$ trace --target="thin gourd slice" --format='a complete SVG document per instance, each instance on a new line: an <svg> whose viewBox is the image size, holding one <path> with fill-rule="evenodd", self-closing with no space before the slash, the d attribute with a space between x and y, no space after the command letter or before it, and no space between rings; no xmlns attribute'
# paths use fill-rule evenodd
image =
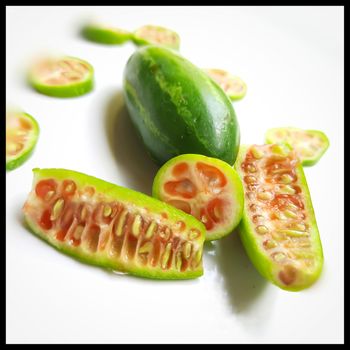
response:
<svg viewBox="0 0 350 350"><path fill-rule="evenodd" d="M32 66L29 72L29 82L35 90L43 94L56 97L74 97L86 94L92 90L94 85L94 71L92 66L87 62L78 58L72 57L46 57L35 62Z"/></svg>
<svg viewBox="0 0 350 350"><path fill-rule="evenodd" d="M216 69L210 68L212 69L204 69L205 72L219 85L232 101L241 100L246 94L247 90L247 86L245 82L241 78L234 76L228 72L224 70L220 69Z"/></svg>
<svg viewBox="0 0 350 350"><path fill-rule="evenodd" d="M329 141L326 135L322 131L316 130L305 130L300 128L290 127L283 127L279 128L272 128L267 131L265 135L265 142L269 144L273 143L277 143L284 142L289 144L296 150L303 166L311 166L317 163L329 147Z"/></svg>
<svg viewBox="0 0 350 350"><path fill-rule="evenodd" d="M219 239L231 233L238 224L242 217L244 195L241 181L235 170L225 162L217 159L196 154L184 154L171 159L160 168L154 180L153 187L153 196L186 212L194 216L204 224L206 228L206 240L209 241Z"/></svg>
<svg viewBox="0 0 350 350"><path fill-rule="evenodd" d="M6 170L12 170L23 164L32 154L37 143L39 135L39 126L36 120L30 115L24 112L16 111L8 111L6 114Z"/></svg>
<svg viewBox="0 0 350 350"><path fill-rule="evenodd" d="M160 45L169 48L173 49L178 50L180 46L180 38L178 34L174 31L164 27L152 25L145 25L136 30L133 34L132 40L133 40L135 44L140 45L146 45L151 44Z"/></svg>
<svg viewBox="0 0 350 350"><path fill-rule="evenodd" d="M112 184L88 175L65 169L34 169L34 179L32 189L23 208L25 219L33 232L61 251L85 262L106 268L148 278L163 279L188 279L203 275L202 256L205 228L198 220L169 205L138 192Z"/></svg>
<svg viewBox="0 0 350 350"><path fill-rule="evenodd" d="M116 45L122 44L132 39L132 33L120 28L109 26L103 24L97 23L89 23L82 28L81 34L87 39L94 42L103 44Z"/></svg>
<svg viewBox="0 0 350 350"><path fill-rule="evenodd" d="M321 242L311 199L303 169L295 152L291 147L283 144L272 144L268 145L261 145L241 146L235 167L243 181L245 196L244 212L240 226L240 236L247 253L255 267L262 275L280 288L291 291L296 291L304 289L312 285L320 276L323 264L323 255Z"/></svg>

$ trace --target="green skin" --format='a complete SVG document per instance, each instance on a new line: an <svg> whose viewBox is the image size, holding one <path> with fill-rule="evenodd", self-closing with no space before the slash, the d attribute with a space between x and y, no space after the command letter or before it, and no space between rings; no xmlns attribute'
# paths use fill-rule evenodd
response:
<svg viewBox="0 0 350 350"><path fill-rule="evenodd" d="M318 229L312 203L308 187L302 166L298 164L296 171L298 178L298 184L301 188L305 199L305 207L310 219L311 232L311 236L313 247L313 251L316 255L315 264L312 269L298 270L298 275L297 282L287 286L281 282L277 276L276 271L278 271L278 264L272 261L265 253L263 249L258 243L254 229L248 214L248 208L244 208L243 216L239 228L239 232L241 240L248 256L255 267L262 276L283 290L292 291L299 291L309 287L318 279L322 271L323 263L323 252ZM242 176L240 166L244 159L249 146L241 145L235 166L238 173Z"/></svg>
<svg viewBox="0 0 350 350"><path fill-rule="evenodd" d="M60 169L39 169L37 168L33 170L34 175L33 186L42 179L51 178L58 180L72 179L76 183L78 188L81 186L90 185L94 187L97 192L105 195L106 200L117 200L123 203L130 203L134 206L140 208L147 208L154 214L168 213L168 221L173 222L180 220L184 221L186 225L199 230L202 234L194 241L199 245L202 252L205 235L205 228L201 222L177 209L153 198L138 192L109 183L94 177L70 170ZM25 219L30 229L41 238L60 251L86 263L117 271L124 272L129 274L147 278L158 279L190 279L200 277L203 273L202 261L195 270L188 270L184 272L180 272L176 270L163 270L159 267L145 267L133 261L117 258L112 258L104 252L99 252L92 253L80 246L76 247L71 246L67 243L61 242L48 235L25 212ZM30 202L30 198L26 201Z"/></svg>
<svg viewBox="0 0 350 350"><path fill-rule="evenodd" d="M230 100L220 87L216 84L200 69L178 54L171 50L158 46L153 45L143 47L138 50L129 58L124 73L124 94L127 108L132 121L139 133L150 155L157 164L161 165L170 159L178 155L191 153L204 155L222 160L232 165L236 158L239 146L240 138L239 126Z"/></svg>
<svg viewBox="0 0 350 350"><path fill-rule="evenodd" d="M147 25L147 26L142 27L135 31L132 35L132 40L135 44L139 46L157 44L153 42L142 36L140 36L140 31L144 29L145 28L154 28L158 30L160 32L167 32L167 33L175 35L177 40L176 41L173 45L166 44L162 44L162 46L170 48L170 49L179 50L180 46L180 39L179 35L175 32L169 29L163 27L151 25Z"/></svg>
<svg viewBox="0 0 350 350"><path fill-rule="evenodd" d="M32 131L32 136L31 136L22 152L14 157L10 157L12 158L6 160L6 170L9 171L14 169L18 167L24 163L25 161L29 159L33 152L37 143L40 131L39 125L38 124L36 120L30 115L26 113L21 113L21 114L26 116L31 123L33 128Z"/></svg>
<svg viewBox="0 0 350 350"><path fill-rule="evenodd" d="M124 43L132 39L133 35L132 33L116 28L110 28L91 24L84 27L81 32L82 36L89 40L97 43L113 45L119 45Z"/></svg>
<svg viewBox="0 0 350 350"><path fill-rule="evenodd" d="M300 132L305 131L312 134L317 135L322 139L323 143L321 147L313 157L300 156L302 165L305 166L312 166L317 163L329 147L329 140L327 136L322 132L318 130L304 130L299 128L289 127L284 127L280 128L273 128L268 130L265 135L265 142L270 144L282 141L274 135L275 133L281 130L298 131ZM288 135L288 140L285 141L297 149L301 147L298 139L292 140Z"/></svg>
<svg viewBox="0 0 350 350"><path fill-rule="evenodd" d="M217 240L231 233L239 223L242 217L244 204L244 195L242 183L240 178L235 170L225 162L220 160L196 154L184 154L176 157L170 160L161 167L157 173L153 183L152 192L153 197L164 201L163 191L162 191L164 183L168 180L166 176L169 170L179 163L183 162L190 163L194 163L199 161L216 167L225 174L226 178L234 191L232 191L233 202L232 215L228 223L224 226L211 233L209 237L208 231L204 240L208 241ZM180 200L186 201L185 197Z"/></svg>
<svg viewBox="0 0 350 350"><path fill-rule="evenodd" d="M77 97L88 93L93 90L94 86L94 70L92 66L87 62L83 60L77 58L71 57L66 57L69 59L74 59L86 64L89 68L89 73L83 81L75 82L70 84L64 85L50 85L44 84L31 72L29 72L28 79L29 84L36 90L41 93L48 96L55 97L66 98Z"/></svg>

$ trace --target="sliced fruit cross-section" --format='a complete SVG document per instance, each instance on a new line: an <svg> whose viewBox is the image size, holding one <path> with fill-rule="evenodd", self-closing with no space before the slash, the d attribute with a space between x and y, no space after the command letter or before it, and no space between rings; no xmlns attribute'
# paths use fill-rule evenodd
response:
<svg viewBox="0 0 350 350"><path fill-rule="evenodd" d="M298 128L290 127L284 127L282 128L275 128L269 129L266 133L265 138L265 142L269 144L274 143L284 142L289 144L296 150L301 161L303 166L310 166L316 164L329 147L329 141L327 137L323 132L316 130L306 130Z"/></svg>
<svg viewBox="0 0 350 350"><path fill-rule="evenodd" d="M175 32L167 28L159 26L151 25L146 25L136 30L133 34L133 41L138 45L142 45L155 44L178 50L180 45L180 39L179 35Z"/></svg>
<svg viewBox="0 0 350 350"><path fill-rule="evenodd" d="M218 239L232 232L239 222L241 218L243 210L243 189L241 181L235 170L226 163L220 160L200 155L192 154L184 154L170 160L161 167L154 180L153 187L153 196L182 210L198 218L206 226L206 241Z"/></svg>
<svg viewBox="0 0 350 350"><path fill-rule="evenodd" d="M78 58L70 57L52 57L50 58L45 58L38 61L31 67L29 74L29 82L39 92L46 95L58 97L76 97L90 92L93 88L94 83L93 80L94 73L93 68L89 63Z"/></svg>
<svg viewBox="0 0 350 350"><path fill-rule="evenodd" d="M231 74L224 70L218 69L203 69L223 90L229 97L233 101L242 99L246 95L247 87L244 81L240 78L236 76L231 75Z"/></svg>
<svg viewBox="0 0 350 350"><path fill-rule="evenodd" d="M25 162L29 158L33 151L37 142L39 134L39 126L37 122L33 117L26 113L17 111L10 111L6 113L6 169L11 170L16 168Z"/></svg>
<svg viewBox="0 0 350 350"><path fill-rule="evenodd" d="M150 278L167 279L186 279L198 277L203 273L202 256L205 228L198 220L166 204L145 195L101 180L81 173L62 169L34 169L34 178L33 187L23 208L26 221L31 229L39 236L58 249L83 261L110 269Z"/></svg>
<svg viewBox="0 0 350 350"><path fill-rule="evenodd" d="M259 272L266 278L283 289L294 291L300 290L308 287L317 280L321 272L323 263L323 256L321 243L309 191L302 167L296 154L289 146L281 144L272 144L270 145L262 145L242 146L235 166L243 181L245 196L245 207L243 216L240 226L240 236L248 255Z"/></svg>
<svg viewBox="0 0 350 350"><path fill-rule="evenodd" d="M113 45L114 44L121 44L131 39L132 37L132 33L122 29L101 24L97 23L91 23L84 26L82 30L82 35L87 39L94 42Z"/></svg>

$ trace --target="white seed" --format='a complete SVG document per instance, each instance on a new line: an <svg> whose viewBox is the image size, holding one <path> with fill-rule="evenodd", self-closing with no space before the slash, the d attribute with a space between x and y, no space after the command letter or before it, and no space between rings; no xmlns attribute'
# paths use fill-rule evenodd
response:
<svg viewBox="0 0 350 350"><path fill-rule="evenodd" d="M131 230L133 235L136 237L138 237L140 233L141 220L142 220L141 216L140 215L136 215L132 226L132 230Z"/></svg>
<svg viewBox="0 0 350 350"><path fill-rule="evenodd" d="M161 264L162 268L165 269L169 259L170 255L171 247L171 243L168 243L165 248L165 251L162 257Z"/></svg>
<svg viewBox="0 0 350 350"><path fill-rule="evenodd" d="M152 221L148 228L146 232L145 237L146 238L148 239L152 237L156 228L157 224L153 221Z"/></svg>
<svg viewBox="0 0 350 350"><path fill-rule="evenodd" d="M281 177L281 182L284 184L290 184L292 182L293 178L291 175L287 174L283 174Z"/></svg>
<svg viewBox="0 0 350 350"><path fill-rule="evenodd" d="M252 155L253 155L255 159L260 159L264 156L264 152L260 149L254 146L252 146L251 149Z"/></svg>
<svg viewBox="0 0 350 350"><path fill-rule="evenodd" d="M64 204L64 200L62 199L58 199L55 204L52 211L50 219L53 221L57 219L60 215L62 212L62 211Z"/></svg>
<svg viewBox="0 0 350 350"><path fill-rule="evenodd" d="M277 253L276 253L272 255L273 259L277 262L279 263L283 261L286 257L287 256L283 253L279 253L281 252Z"/></svg>
<svg viewBox="0 0 350 350"><path fill-rule="evenodd" d="M144 245L139 248L138 253L140 254L149 253L152 249L152 243L150 242L146 242Z"/></svg>
<svg viewBox="0 0 350 350"><path fill-rule="evenodd" d="M295 190L292 186L288 185L284 185L286 186L281 186L279 191L281 195L282 194L295 194L296 191Z"/></svg>
<svg viewBox="0 0 350 350"><path fill-rule="evenodd" d="M259 198L257 199L264 200L269 200L273 199L274 196L272 192L268 191L262 191L260 192L259 192L257 196Z"/></svg>
<svg viewBox="0 0 350 350"><path fill-rule="evenodd" d="M191 250L192 246L190 242L186 242L184 245L183 254L185 259L189 259L191 252Z"/></svg>
<svg viewBox="0 0 350 350"><path fill-rule="evenodd" d="M115 232L118 237L122 235L123 234L123 230L124 224L126 220L126 217L128 213L127 210L123 210L123 211L120 215L119 219L118 220L117 229L116 227L116 232Z"/></svg>
<svg viewBox="0 0 350 350"><path fill-rule="evenodd" d="M264 242L264 247L268 249L271 249L277 247L277 245L278 245L276 241L271 239L269 239Z"/></svg>
<svg viewBox="0 0 350 350"><path fill-rule="evenodd" d="M295 237L299 237L308 236L308 233L304 231L295 230L291 229L281 229L277 231L288 236Z"/></svg>
<svg viewBox="0 0 350 350"><path fill-rule="evenodd" d="M266 234L269 230L268 229L265 225L260 225L256 227L256 231L257 233L262 235Z"/></svg>
<svg viewBox="0 0 350 350"><path fill-rule="evenodd" d="M290 210L286 209L287 210L283 210L285 211L283 212L286 217L294 219L298 217L298 215L294 212Z"/></svg>
<svg viewBox="0 0 350 350"><path fill-rule="evenodd" d="M104 217L108 217L112 212L112 209L110 205L106 204L104 207L103 214Z"/></svg>
<svg viewBox="0 0 350 350"><path fill-rule="evenodd" d="M49 191L46 193L44 200L45 198L45 201L48 201L54 196L55 192L56 191L51 191L53 190Z"/></svg>

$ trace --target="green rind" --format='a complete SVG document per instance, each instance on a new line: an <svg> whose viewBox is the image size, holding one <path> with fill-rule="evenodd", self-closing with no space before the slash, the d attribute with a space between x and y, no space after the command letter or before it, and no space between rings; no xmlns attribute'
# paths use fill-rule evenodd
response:
<svg viewBox="0 0 350 350"><path fill-rule="evenodd" d="M182 220L193 227L199 229L202 234L198 242L203 246L205 231L205 227L195 218L182 212L173 207L146 195L102 180L82 173L64 169L41 169L33 168L34 176L33 184L43 178L53 178L60 180L71 179L75 181L78 187L86 185L93 185L97 192L104 194L107 199L116 200L126 203L131 203L135 206L144 208L146 204L151 212L160 214L166 212L170 220ZM190 279L200 277L203 273L203 267L201 262L196 270L189 270L185 272L180 272L173 270L164 271L160 268L156 268L148 269L142 266L135 264L131 264L124 261L112 260L104 253L90 253L80 248L73 248L46 235L35 223L30 220L30 217L25 215L26 222L33 232L60 251L77 259L86 263L117 271L123 272L137 276L156 279Z"/></svg>
<svg viewBox="0 0 350 350"><path fill-rule="evenodd" d="M176 36L177 40L176 45L171 45L163 44L161 45L170 49L179 50L180 46L180 36L174 31L164 27L150 25L148 26L144 26L138 29L132 33L131 39L136 45L140 46L149 45L153 45L154 43L144 38L139 36L139 31L145 27L151 27L156 28L161 31L165 31L170 32Z"/></svg>
<svg viewBox="0 0 350 350"><path fill-rule="evenodd" d="M43 84L29 71L28 77L28 81L31 86L37 91L45 95L53 97L68 98L77 97L88 93L93 90L94 86L94 70L91 64L86 61L73 57L66 57L70 59L78 60L86 64L89 68L89 73L85 79L85 80L67 85L61 86L51 86Z"/></svg>
<svg viewBox="0 0 350 350"><path fill-rule="evenodd" d="M108 28L96 25L87 25L82 29L81 34L82 36L87 39L94 42L103 44L116 45L122 44L132 39L133 35L132 33L122 30L118 31L118 28Z"/></svg>
<svg viewBox="0 0 350 350"><path fill-rule="evenodd" d="M231 233L236 228L240 221L243 213L244 203L244 195L242 183L240 178L235 170L225 162L217 159L196 154L184 154L174 158L165 163L158 171L154 179L152 190L152 196L162 201L161 188L165 181L163 178L168 169L174 166L178 162L186 161L190 162L201 161L215 166L223 172L235 190L235 197L234 201L237 205L235 215L230 226L224 230L219 230L209 237L206 233L205 241L209 241L218 240Z"/></svg>
<svg viewBox="0 0 350 350"><path fill-rule="evenodd" d="M151 156L160 166L177 155L191 153L204 155L222 160L232 165L236 158L239 146L240 138L239 127L233 107L230 100L220 87L200 69L175 52L159 46L152 45L140 48L129 58L124 73L124 94L127 106L131 119Z"/></svg>
<svg viewBox="0 0 350 350"><path fill-rule="evenodd" d="M33 153L38 140L38 139L40 132L40 128L38 122L35 120L36 119L27 113L20 112L24 115L31 121L33 128L33 134L27 146L25 151L19 156L10 160L6 160L6 170L8 171L13 170L21 165L28 160Z"/></svg>
<svg viewBox="0 0 350 350"><path fill-rule="evenodd" d="M304 131L319 135L322 140L323 140L324 144L323 148L320 151L317 156L308 158L304 157L301 161L302 166L312 166L316 164L324 154L327 150L329 147L329 140L327 136L322 131L318 130L310 129L306 130L298 128L292 127L282 127L280 128L272 128L268 130L265 134L265 143L271 144L276 142L273 135L277 130L284 129L300 131Z"/></svg>
<svg viewBox="0 0 350 350"><path fill-rule="evenodd" d="M319 277L322 271L323 263L323 252L318 229L312 204L310 194L302 166L298 165L297 170L299 183L298 183L304 193L305 203L312 225L313 229L311 232L312 240L314 246L313 248L317 255L315 267L312 271L302 271L298 270L299 276L302 283L288 286L284 284L276 277L275 270L276 266L265 254L255 238L256 234L250 224L250 220L245 206L239 228L239 234L243 245L248 256L255 267L262 276L283 290L292 291L299 291L310 287ZM242 144L235 165L236 170L240 175L240 166L244 159L248 146Z"/></svg>

